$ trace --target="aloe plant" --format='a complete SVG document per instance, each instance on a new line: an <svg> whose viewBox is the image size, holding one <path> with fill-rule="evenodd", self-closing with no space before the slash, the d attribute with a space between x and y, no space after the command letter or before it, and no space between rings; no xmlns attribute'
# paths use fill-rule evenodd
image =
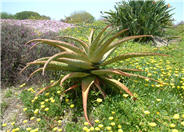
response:
<svg viewBox="0 0 184 132"><path fill-rule="evenodd" d="M136 57L151 56L159 55L160 56L166 56L162 54L146 52L140 53L133 53L123 54L115 57L111 59L108 58L118 46L127 41L133 39L144 37L152 37L149 35L141 35L125 37L125 38L114 41L118 36L128 30L126 29L112 35L111 37L107 37L112 33L110 32L105 33L105 32L109 26L107 26L98 34L94 38L94 33L93 28L88 38L88 43L73 37L69 37L67 36L63 38L69 39L74 41L81 45L81 48L66 42L62 41L43 39L35 39L28 42L26 44L37 43L33 47L39 44L46 44L57 48L62 51L50 57L41 58L27 64L27 65L21 72L30 66L35 65L39 65L42 67L35 70L30 76L30 77L34 74L41 71L44 76L45 70L58 70L58 71L62 70L66 74L60 77L60 79L54 82L37 93L37 96L49 88L59 85L62 86L64 81L68 79L75 78L80 80L80 85L78 83L63 91L64 93L72 89L74 89L80 86L81 88L83 102L83 106L84 114L85 118L91 126L91 123L88 118L87 113L87 104L88 94L91 86L95 86L102 94L105 99L106 94L101 87L101 81L109 82L113 84L123 90L131 96L134 96L126 86L122 83L110 77L111 74L129 77L136 77L144 79L149 79L155 81L154 79L145 77L140 75L129 73L126 71L141 71L137 69L104 69L105 66L116 62L130 58Z"/></svg>
<svg viewBox="0 0 184 132"><path fill-rule="evenodd" d="M104 12L104 18L118 30L119 30L127 28L130 30L125 34L121 36L140 35L144 35L144 34L157 36L164 37L165 35L165 29L170 27L172 22L172 15L174 15L170 12L174 9L170 7L171 6L166 4L165 0L157 0L159 1L153 0L123 0L115 4L115 6L114 11L111 10L107 12ZM135 41L140 41L144 42L152 40L152 38L148 37L146 38L141 38L133 40Z"/></svg>

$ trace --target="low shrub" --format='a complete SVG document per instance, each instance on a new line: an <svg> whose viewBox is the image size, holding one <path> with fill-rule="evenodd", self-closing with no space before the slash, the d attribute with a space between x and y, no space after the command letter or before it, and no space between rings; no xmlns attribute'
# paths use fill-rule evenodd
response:
<svg viewBox="0 0 184 132"><path fill-rule="evenodd" d="M1 19L15 19L15 16L11 14L4 12L2 12L0 13Z"/></svg>
<svg viewBox="0 0 184 132"><path fill-rule="evenodd" d="M47 46L39 46L36 48L32 50L28 49L31 47L29 46L23 45L28 41L35 38L45 38L56 39L57 33L50 32L44 33L35 33L35 31L27 27L16 25L11 25L6 23L2 23L1 40L2 49L1 52L1 73L2 79L1 77L2 85L4 86L8 84L9 85L14 85L25 80L34 68L26 72L22 75L18 74L21 69L25 66L27 62L31 61L39 57L49 56L55 53L56 53L57 50L49 47ZM37 79L32 79L34 80L38 80L39 76Z"/></svg>
<svg viewBox="0 0 184 132"><path fill-rule="evenodd" d="M21 20L29 19L42 20L50 20L50 17L46 16L43 15L42 17L39 13L31 11L21 11L23 12L19 12L15 14L15 18Z"/></svg>
<svg viewBox="0 0 184 132"><path fill-rule="evenodd" d="M76 23L74 24L79 23L90 23L94 22L95 19L90 13L83 11L79 12L75 12L70 15L71 16L66 17L64 21L68 23Z"/></svg>

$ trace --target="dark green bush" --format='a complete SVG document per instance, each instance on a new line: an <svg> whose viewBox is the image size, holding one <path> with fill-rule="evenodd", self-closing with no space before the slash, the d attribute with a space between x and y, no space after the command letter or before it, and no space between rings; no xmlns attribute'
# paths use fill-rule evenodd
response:
<svg viewBox="0 0 184 132"><path fill-rule="evenodd" d="M42 17L39 13L31 11L21 11L23 12L19 12L15 14L15 18L21 20L28 19L43 20L50 20L50 17L46 16L43 15Z"/></svg>
<svg viewBox="0 0 184 132"><path fill-rule="evenodd" d="M45 15L41 16L31 16L27 19L40 20L50 20L51 18L47 16L43 16Z"/></svg>
<svg viewBox="0 0 184 132"><path fill-rule="evenodd" d="M122 1L116 4L115 7L115 11L113 11L105 12L106 16L103 17L107 19L107 21L117 28L117 30L120 30L128 28L130 30L128 30L126 35L128 36L137 35L147 35L160 36L164 36L165 30L171 23L171 18L172 14L170 14L171 9L169 4L167 5L164 0L154 1L156 0L146 0L138 1L131 0L127 1ZM136 41L148 41L153 38L144 37L146 38L136 39L134 40Z"/></svg>
<svg viewBox="0 0 184 132"><path fill-rule="evenodd" d="M27 19L28 19L32 16L33 17L40 17L40 14L36 12L30 11L21 11L23 12L19 12L15 14L16 19L22 20Z"/></svg>
<svg viewBox="0 0 184 132"><path fill-rule="evenodd" d="M90 23L94 22L95 19L90 13L83 11L79 12L75 12L73 13L68 17L66 17L65 22L70 23Z"/></svg>
<svg viewBox="0 0 184 132"><path fill-rule="evenodd" d="M49 56L57 52L57 50L45 45L40 45L30 50L30 46L25 45L25 43L32 39L37 38L39 38L56 39L57 33L49 32L42 34L39 37L36 33L35 34L33 30L23 26L14 25L10 25L6 23L2 23L1 38L1 81L3 86L8 84L9 85L14 85L21 82L25 81L28 76L34 69L26 70L28 71L23 73L25 74L18 74L22 68L26 65L26 63L36 59L36 58L40 57ZM38 74L37 78L33 78L32 82L33 81L40 81L40 77ZM49 80L49 77L45 77L48 78Z"/></svg>
<svg viewBox="0 0 184 132"><path fill-rule="evenodd" d="M2 12L0 13L1 19L15 19L15 16L11 14L4 12Z"/></svg>

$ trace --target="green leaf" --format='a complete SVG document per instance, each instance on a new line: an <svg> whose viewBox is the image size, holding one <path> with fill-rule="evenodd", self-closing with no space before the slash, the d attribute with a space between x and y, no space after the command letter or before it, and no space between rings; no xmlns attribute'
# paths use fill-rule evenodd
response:
<svg viewBox="0 0 184 132"><path fill-rule="evenodd" d="M67 64L72 66L75 67L81 68L86 70L93 69L95 68L92 66L92 63L81 60L66 58L59 58L61 59L57 59L60 61Z"/></svg>
<svg viewBox="0 0 184 132"><path fill-rule="evenodd" d="M96 49L92 57L90 58L92 62L97 63L102 59L105 53L104 51L106 51L106 48L119 36L124 32L128 30L129 29L125 29L117 33L103 43L100 47Z"/></svg>
<svg viewBox="0 0 184 132"><path fill-rule="evenodd" d="M48 59L44 65L43 69L43 73L42 74L44 75L45 70L47 66L50 62L58 59L59 57L60 59L59 60L61 61L61 57L63 57L64 59L64 57L72 59L76 59L86 61L89 59L87 58L82 56L78 56L78 55L72 52L62 52L58 53L52 56Z"/></svg>
<svg viewBox="0 0 184 132"><path fill-rule="evenodd" d="M151 35L138 35L136 36L132 36L126 37L117 41L118 42L115 42L109 45L105 52L108 52L106 51L113 49L111 48L117 47L122 44L122 43L127 41L130 40L138 38L147 37L154 37Z"/></svg>
<svg viewBox="0 0 184 132"><path fill-rule="evenodd" d="M99 43L100 39L105 31L110 25L107 26L100 32L92 43L89 48L89 55L88 56L90 57L92 55Z"/></svg>
<svg viewBox="0 0 184 132"><path fill-rule="evenodd" d="M65 42L56 40L42 39L34 39L30 41L25 44L29 44L33 42L39 42L43 44L47 44L53 46L61 46L72 51L72 52L82 55L86 55L84 51L83 51L77 47L72 45L72 44Z"/></svg>
<svg viewBox="0 0 184 132"><path fill-rule="evenodd" d="M60 38L64 38L76 41L77 42L80 44L81 44L81 45L87 54L88 52L88 44L81 40L77 38L68 36L65 36Z"/></svg>
<svg viewBox="0 0 184 132"><path fill-rule="evenodd" d="M92 29L91 28L90 36L88 37L89 47L92 43L94 34L94 30Z"/></svg>

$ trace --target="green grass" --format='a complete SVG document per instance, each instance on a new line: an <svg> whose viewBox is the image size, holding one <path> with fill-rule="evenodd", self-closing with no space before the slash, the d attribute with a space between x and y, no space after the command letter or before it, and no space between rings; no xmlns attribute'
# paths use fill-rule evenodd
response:
<svg viewBox="0 0 184 132"><path fill-rule="evenodd" d="M128 59L122 62L113 64L111 66L119 68L135 68L142 69L146 72L140 72L141 75L148 76L163 82L163 84L159 84L151 81L142 80L137 78L131 78L115 76L113 77L124 83L137 98L136 102L129 96L123 92L116 88L110 85L104 85L102 86L108 95L104 100L102 96L99 92L92 90L90 92L88 102L88 112L90 121L93 123L95 131L107 131L111 130L115 132L123 130L125 132L149 132L154 132L161 131L166 132L175 131L184 132L184 41L166 47L156 48L149 45L143 45L136 43L129 42L124 44L115 51L112 57L118 54L136 52L144 52L148 51L153 52L168 54L168 57L152 57ZM66 132L71 132L88 131L94 129L85 124L85 120L83 116L82 101L81 92L80 88L66 94L61 94L64 89L71 85L72 80L68 80L62 88L58 86L48 90L37 98L33 95L42 88L35 87L29 88L22 91L21 95L19 96L24 105L24 110L28 118L33 120L28 121L27 129L29 126L29 122L34 122L35 126L30 128L33 130L38 128L40 132L57 131L61 129ZM102 103L97 101L98 98L103 99ZM22 127L20 131L26 131L26 128ZM38 123L38 118L42 119ZM5 131L6 127L4 127Z"/></svg>
<svg viewBox="0 0 184 132"><path fill-rule="evenodd" d="M10 88L9 90L7 90L4 97L7 98L12 97L13 92L12 91Z"/></svg>
<svg viewBox="0 0 184 132"><path fill-rule="evenodd" d="M0 115L2 116L4 112L8 107L8 103L4 101L0 104L1 108L0 112L1 114Z"/></svg>

